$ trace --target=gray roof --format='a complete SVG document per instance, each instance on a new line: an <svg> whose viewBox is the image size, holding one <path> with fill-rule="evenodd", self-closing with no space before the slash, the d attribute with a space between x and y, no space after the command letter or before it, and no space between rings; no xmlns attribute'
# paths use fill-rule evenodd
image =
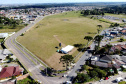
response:
<svg viewBox="0 0 126 84"><path fill-rule="evenodd" d="M102 55L101 57L100 55L100 60L112 61L112 57L110 56Z"/></svg>
<svg viewBox="0 0 126 84"><path fill-rule="evenodd" d="M106 63L98 61L91 61L91 64L94 65L101 67L103 67L107 68L108 67L108 63Z"/></svg>

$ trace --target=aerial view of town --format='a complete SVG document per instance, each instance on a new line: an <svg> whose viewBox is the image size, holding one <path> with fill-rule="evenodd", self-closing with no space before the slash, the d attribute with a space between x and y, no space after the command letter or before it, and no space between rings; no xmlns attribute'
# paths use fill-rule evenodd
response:
<svg viewBox="0 0 126 84"><path fill-rule="evenodd" d="M0 0L0 61L0 84L126 84L126 1L124 0L78 0L44 0L46 1L40 0Z"/></svg>

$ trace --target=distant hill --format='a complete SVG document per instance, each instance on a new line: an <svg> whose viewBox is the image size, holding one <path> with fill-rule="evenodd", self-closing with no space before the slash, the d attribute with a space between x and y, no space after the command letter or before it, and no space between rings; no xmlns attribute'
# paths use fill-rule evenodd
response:
<svg viewBox="0 0 126 84"><path fill-rule="evenodd" d="M58 7L71 6L98 6L96 7L101 6L99 7L103 6L101 7L111 6L115 6L119 5L117 6L121 5L126 4L126 2L89 2L85 3L53 3L39 4L32 4L30 5L28 4L29 5L17 6L5 7L1 7L0 9L21 9L34 8L45 8L54 7Z"/></svg>

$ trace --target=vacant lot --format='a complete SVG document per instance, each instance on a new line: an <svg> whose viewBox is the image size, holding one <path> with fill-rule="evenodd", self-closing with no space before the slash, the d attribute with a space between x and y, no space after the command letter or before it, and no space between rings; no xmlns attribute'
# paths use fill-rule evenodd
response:
<svg viewBox="0 0 126 84"><path fill-rule="evenodd" d="M62 64L59 64L59 59L63 54L56 53L56 50L58 50L54 47L58 46L60 40L64 45L69 45L80 44L85 44L88 42L82 38L87 35L93 36L96 34L88 34L87 32L97 33L97 27L98 29L97 25L102 25L104 29L110 25L108 23L104 23L99 21L90 19L85 17L80 16L80 12L68 12L66 13L65 13L49 16L45 18L27 32L23 35L25 36L20 36L17 40L33 53L37 56L42 60L46 62L47 64L56 69L60 69L62 68ZM74 54L74 52L70 53L73 54Z"/></svg>

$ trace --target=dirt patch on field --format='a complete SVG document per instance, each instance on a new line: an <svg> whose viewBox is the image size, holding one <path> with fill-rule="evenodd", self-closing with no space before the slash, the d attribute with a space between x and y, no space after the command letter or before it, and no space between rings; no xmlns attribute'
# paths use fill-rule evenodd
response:
<svg viewBox="0 0 126 84"><path fill-rule="evenodd" d="M57 52L55 54L45 61L49 64L51 65L49 66L57 70L61 70L65 69L65 66L64 68L62 63L59 63L60 61L61 56L64 56L66 54L62 54ZM71 52L68 53L71 55L78 49L74 48Z"/></svg>
<svg viewBox="0 0 126 84"><path fill-rule="evenodd" d="M66 45L60 41L60 40L57 35L53 35L58 42L62 44L63 47L67 46Z"/></svg>

